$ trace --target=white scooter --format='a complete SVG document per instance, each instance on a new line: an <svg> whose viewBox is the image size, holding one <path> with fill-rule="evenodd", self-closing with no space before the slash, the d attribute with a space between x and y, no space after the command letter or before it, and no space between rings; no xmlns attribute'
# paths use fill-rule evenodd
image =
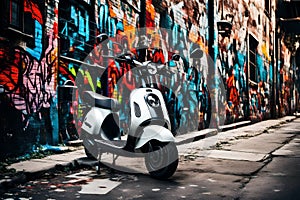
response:
<svg viewBox="0 0 300 200"><path fill-rule="evenodd" d="M176 171L178 164L178 151L175 143L175 139L171 131L171 126L163 96L159 90L145 85L145 87L137 88L130 92L129 103L130 107L128 127L129 127L126 141L121 139L121 132L119 126L119 117L120 103L115 99L106 97L91 91L85 91L83 99L86 104L90 107L83 121L81 137L88 157L93 157L101 161L101 154L107 152L118 156L133 157L144 157L147 170L152 177L160 179L166 179L172 176ZM152 65L150 67L150 62L141 63L128 56L123 56L122 60L130 63L140 68L147 69L143 72L155 73L160 66Z"/></svg>

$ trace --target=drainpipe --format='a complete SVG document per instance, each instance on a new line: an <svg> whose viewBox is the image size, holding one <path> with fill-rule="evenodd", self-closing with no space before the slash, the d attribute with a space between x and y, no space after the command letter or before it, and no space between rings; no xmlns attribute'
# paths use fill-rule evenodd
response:
<svg viewBox="0 0 300 200"><path fill-rule="evenodd" d="M276 76L275 69L277 66L277 64L275 62L275 52L276 52L275 48L277 47L276 44L276 36L275 38L276 32L275 34L274 29L272 33L274 35L272 43L273 43L273 48L271 57L272 73L272 86L270 103L271 109L271 118L274 119L276 118L276 101L275 84Z"/></svg>
<svg viewBox="0 0 300 200"><path fill-rule="evenodd" d="M219 81L221 81L216 78L217 77L218 71L216 63L217 52L217 40L216 36L217 32L215 32L215 1L211 0L213 1L208 1L207 5L208 11L208 24L209 32L208 47L208 51L209 55L212 60L211 65L214 65L208 67L208 79L211 79L211 87L212 89L210 90L211 96L211 102L212 106L211 115L211 123L210 127L213 128L218 128L219 124L219 114L218 109L219 111L218 93Z"/></svg>
<svg viewBox="0 0 300 200"><path fill-rule="evenodd" d="M146 23L146 0L141 0L140 3L140 7L139 22L140 28L145 27Z"/></svg>
<svg viewBox="0 0 300 200"><path fill-rule="evenodd" d="M296 63L296 58L295 56L297 55L294 55L292 61L292 73L293 71L292 80L292 85L293 83L292 88L293 88L291 100L293 102L290 102L294 104L290 107L294 109L291 109L291 114L292 116L294 112L295 114L296 109L295 111L296 106L296 102L295 99L296 101L295 95L296 97L295 89L296 91L295 79Z"/></svg>
<svg viewBox="0 0 300 200"><path fill-rule="evenodd" d="M140 2L140 6L139 23L140 29L138 33L139 38L146 35L146 27L147 29L146 24L146 0L141 0ZM146 57L146 49L139 49L140 57L141 58L139 58L141 62L144 62Z"/></svg>
<svg viewBox="0 0 300 200"><path fill-rule="evenodd" d="M275 42L276 52L276 62L275 73L275 77L274 77L276 81L276 93L275 91L276 104L278 107L276 113L276 117L279 117L280 115L280 100L279 102L280 94L280 90L279 92L280 86L280 74L279 70L280 64L280 54L281 50L280 35L280 30L277 26L276 36L276 40L275 38L276 44Z"/></svg>
<svg viewBox="0 0 300 200"><path fill-rule="evenodd" d="M300 68L299 70L300 66L300 47L298 47L296 51L296 59L295 63L296 61L295 78L295 83L298 83L295 85L296 89L296 114L299 110L298 111L299 104L299 90L300 92L299 84L300 86L299 81L300 83L299 77L300 73L299 72Z"/></svg>
<svg viewBox="0 0 300 200"><path fill-rule="evenodd" d="M214 21L214 1L208 1L208 22L209 32L208 49L209 55L213 60L214 58L214 44L215 40ZM215 61L214 59L213 61Z"/></svg>
<svg viewBox="0 0 300 200"><path fill-rule="evenodd" d="M250 51L249 46L250 48L249 43L249 35L248 26L247 28L247 48L248 48L247 52L247 56L246 73L246 97L245 114L245 118L247 121L250 117L250 107L249 90L249 75L250 71L249 68L250 64L249 49Z"/></svg>

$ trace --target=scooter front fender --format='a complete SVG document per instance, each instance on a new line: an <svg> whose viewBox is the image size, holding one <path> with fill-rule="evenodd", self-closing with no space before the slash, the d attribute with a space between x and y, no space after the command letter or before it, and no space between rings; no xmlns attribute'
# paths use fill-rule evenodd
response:
<svg viewBox="0 0 300 200"><path fill-rule="evenodd" d="M143 129L143 131L139 139L136 144L135 149L139 149L140 148L148 142L152 140L157 140L161 142L175 142L175 139L171 131L164 127L157 125L149 125Z"/></svg>

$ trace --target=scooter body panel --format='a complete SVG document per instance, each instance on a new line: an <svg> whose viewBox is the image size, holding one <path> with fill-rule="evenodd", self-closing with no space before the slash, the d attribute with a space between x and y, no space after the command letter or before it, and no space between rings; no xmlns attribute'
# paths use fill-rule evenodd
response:
<svg viewBox="0 0 300 200"><path fill-rule="evenodd" d="M175 142L175 139L171 131L168 129L164 127L157 125L148 125L150 126L146 126L143 130L143 133L141 134L139 139L136 144L135 149L139 149L140 148L150 141L153 140L157 140L161 142Z"/></svg>
<svg viewBox="0 0 300 200"><path fill-rule="evenodd" d="M95 135L100 134L101 127L106 117L112 113L112 111L107 109L103 109L95 107L93 107L87 114L82 125L82 129L91 135Z"/></svg>
<svg viewBox="0 0 300 200"><path fill-rule="evenodd" d="M161 126L164 126L169 129L171 128L169 117L163 97L160 91L156 89L152 88L139 88L132 91L130 97L131 117L130 128L129 133L134 136L138 133L139 128L145 123L148 122L147 126L153 124L154 120L159 120L162 122ZM153 105L150 105L149 101L151 101ZM154 99L154 97L158 99Z"/></svg>

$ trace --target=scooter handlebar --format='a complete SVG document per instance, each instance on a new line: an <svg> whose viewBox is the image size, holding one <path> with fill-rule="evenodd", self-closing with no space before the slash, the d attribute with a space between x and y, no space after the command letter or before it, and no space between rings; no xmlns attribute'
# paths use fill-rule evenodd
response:
<svg viewBox="0 0 300 200"><path fill-rule="evenodd" d="M148 73L152 75L156 74L157 72L164 71L164 70L167 71L166 69L166 65L162 64L159 64L151 62L152 61L141 62L132 58L130 55L124 55L113 58L118 62L125 62L130 64L134 64L134 66L140 68L142 73Z"/></svg>
<svg viewBox="0 0 300 200"><path fill-rule="evenodd" d="M131 55L123 55L121 56L114 57L114 58L117 62L121 62L132 63L133 61L131 57L129 56Z"/></svg>

